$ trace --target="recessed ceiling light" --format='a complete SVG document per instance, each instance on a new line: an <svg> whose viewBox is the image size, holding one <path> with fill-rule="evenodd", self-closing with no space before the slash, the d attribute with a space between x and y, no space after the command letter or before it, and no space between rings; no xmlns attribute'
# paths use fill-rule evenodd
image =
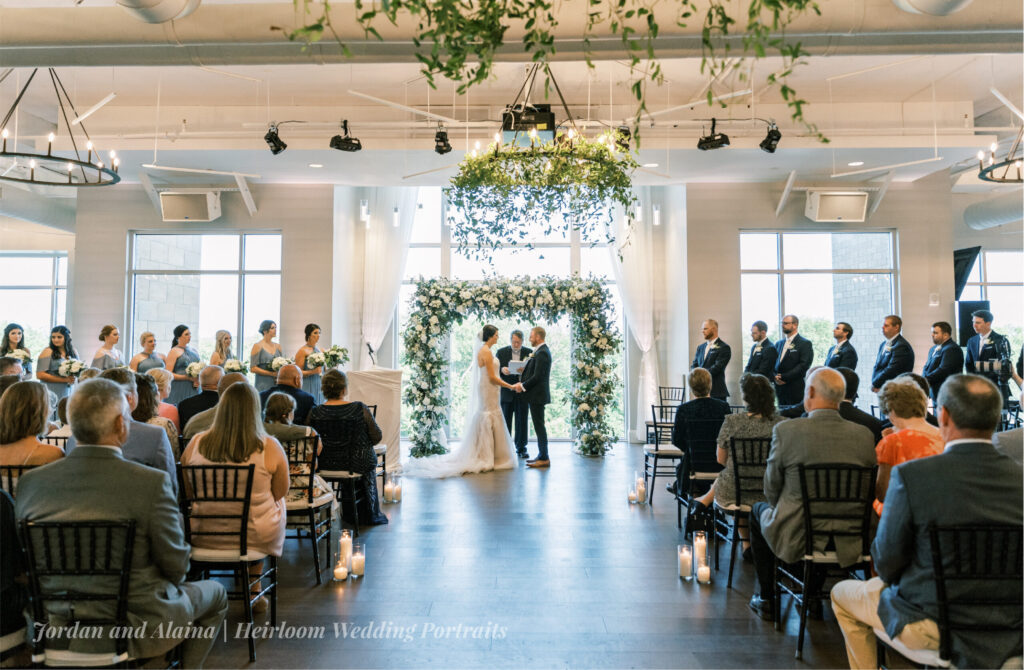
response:
<svg viewBox="0 0 1024 670"><path fill-rule="evenodd" d="M864 165L864 161L854 161L848 163L848 166L853 167L858 167Z"/></svg>
<svg viewBox="0 0 1024 670"><path fill-rule="evenodd" d="M642 167L647 168L655 168L659 167L659 163L646 163L642 165Z"/></svg>
<svg viewBox="0 0 1024 670"><path fill-rule="evenodd" d="M314 168L322 168L324 164L315 163L311 163L307 165L309 166L307 167Z"/></svg>

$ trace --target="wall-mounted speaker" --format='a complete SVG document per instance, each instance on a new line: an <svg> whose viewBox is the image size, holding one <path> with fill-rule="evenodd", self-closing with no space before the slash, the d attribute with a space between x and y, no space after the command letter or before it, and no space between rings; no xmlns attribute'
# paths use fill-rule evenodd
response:
<svg viewBox="0 0 1024 670"><path fill-rule="evenodd" d="M864 222L866 218L866 213L868 201L868 193L864 191L824 191L808 190L805 209L805 216L815 222Z"/></svg>
<svg viewBox="0 0 1024 670"><path fill-rule="evenodd" d="M221 216L220 191L184 192L165 191L159 193L161 206L162 218L163 222L183 222L187 221L206 222L213 221Z"/></svg>

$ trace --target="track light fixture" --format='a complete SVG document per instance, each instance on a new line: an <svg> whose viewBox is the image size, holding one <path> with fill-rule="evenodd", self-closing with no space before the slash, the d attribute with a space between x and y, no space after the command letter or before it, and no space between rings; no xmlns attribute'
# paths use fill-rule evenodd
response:
<svg viewBox="0 0 1024 670"><path fill-rule="evenodd" d="M272 121L264 138L273 155L276 155L282 152L287 148L287 144L279 138L278 125Z"/></svg>
<svg viewBox="0 0 1024 670"><path fill-rule="evenodd" d="M777 126L774 122L770 122L766 136L759 145L761 150L770 153L774 153L781 138L781 134Z"/></svg>
<svg viewBox="0 0 1024 670"><path fill-rule="evenodd" d="M437 154L442 155L446 154L452 151L452 147L449 141L448 134L443 125L439 123L435 136L435 145L434 150Z"/></svg>
<svg viewBox="0 0 1024 670"><path fill-rule="evenodd" d="M716 133L716 119L712 117L711 134L702 137L698 140L697 149L704 151L717 149L729 146L730 142L728 136L723 133Z"/></svg>
<svg viewBox="0 0 1024 670"><path fill-rule="evenodd" d="M356 152L361 150L362 146L359 139L350 136L348 126L347 120L343 120L341 126L344 135L336 135L331 138L330 143L330 148L350 152Z"/></svg>

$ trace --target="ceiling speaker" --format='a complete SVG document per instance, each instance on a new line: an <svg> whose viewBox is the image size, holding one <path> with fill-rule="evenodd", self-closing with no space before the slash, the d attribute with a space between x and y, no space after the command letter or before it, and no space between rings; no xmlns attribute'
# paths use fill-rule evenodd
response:
<svg viewBox="0 0 1024 670"><path fill-rule="evenodd" d="M190 192L178 192L168 191L159 193L161 206L162 218L163 222L184 222L188 221L205 222L213 221L221 216L220 191Z"/></svg>

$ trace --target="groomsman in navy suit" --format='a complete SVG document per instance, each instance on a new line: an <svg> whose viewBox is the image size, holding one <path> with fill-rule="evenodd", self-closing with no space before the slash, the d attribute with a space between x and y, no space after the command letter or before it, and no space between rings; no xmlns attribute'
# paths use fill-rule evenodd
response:
<svg viewBox="0 0 1024 670"><path fill-rule="evenodd" d="M1009 381L1012 369L1010 343L1006 337L992 330L993 314L987 310L979 310L972 313L974 329L976 333L967 343L966 366L967 373L975 373L985 377L995 383L1003 397L1005 406L1009 399Z"/></svg>
<svg viewBox="0 0 1024 670"><path fill-rule="evenodd" d="M803 402L805 376L813 362L813 348L811 342L798 333L799 318L791 314L784 317L782 323L782 331L785 336L775 343L777 357L774 368L774 380L779 407L791 406Z"/></svg>
<svg viewBox="0 0 1024 670"><path fill-rule="evenodd" d="M853 327L848 322L838 322L833 332L836 344L830 348L827 354L824 365L833 369L843 367L855 370L858 362L858 355L855 349L849 341L853 334Z"/></svg>
<svg viewBox="0 0 1024 670"><path fill-rule="evenodd" d="M933 323L932 330L932 338L934 346L929 350L928 357L921 374L929 384L932 400L937 402L938 395L941 385L949 376L962 373L964 366L964 353L952 338L952 326L947 322L940 322Z"/></svg>
<svg viewBox="0 0 1024 670"><path fill-rule="evenodd" d="M702 332L705 342L698 346L690 369L701 368L705 369L711 374L712 382L710 397L722 400L726 400L729 396L725 379L725 370L731 358L731 350L730 346L718 338L718 322L713 319L707 319L702 324Z"/></svg>
<svg viewBox="0 0 1024 670"><path fill-rule="evenodd" d="M752 326L750 332L753 343L744 373L751 374L760 374L771 380L774 376L774 366L777 355L773 344L767 336L768 327L765 321L758 320Z"/></svg>
<svg viewBox="0 0 1024 670"><path fill-rule="evenodd" d="M882 329L885 341L880 344L872 376L872 391L877 393L885 382L895 378L905 372L912 372L914 365L914 352L908 341L901 335L902 321L900 317L895 315L885 316Z"/></svg>

